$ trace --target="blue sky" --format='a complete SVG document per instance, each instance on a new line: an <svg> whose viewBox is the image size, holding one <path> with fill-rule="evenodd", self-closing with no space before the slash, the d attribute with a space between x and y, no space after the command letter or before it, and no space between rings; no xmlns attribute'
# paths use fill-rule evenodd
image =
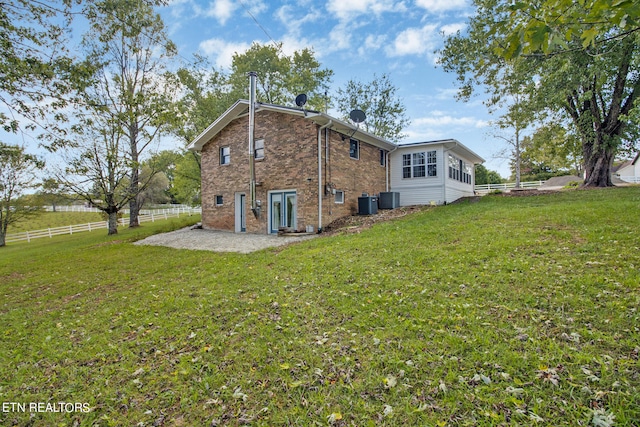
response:
<svg viewBox="0 0 640 427"><path fill-rule="evenodd" d="M194 53L202 54L218 68L228 69L234 52L243 52L254 42L265 44L275 41L283 43L283 51L288 54L304 48L312 48L323 67L334 70L332 89L336 89L351 79L369 82L374 76L388 73L406 107L411 124L405 131L408 135L404 143L451 138L457 139L487 160L484 165L506 177L509 173L508 161L493 158L504 147L501 141L490 136L489 116L479 97L468 103L456 101L455 75L446 73L436 65L437 59L434 51L443 45L443 35L464 29L469 15L473 12L468 0L297 0L293 1L237 0L171 0L169 6L160 9L171 38L177 45L182 58L190 61Z"/></svg>
<svg viewBox="0 0 640 427"><path fill-rule="evenodd" d="M255 42L266 44L274 42L282 43L284 53L289 54L304 48L311 48L323 67L333 70L332 93L351 79L369 82L377 75L388 74L406 107L411 124L405 131L408 136L403 142L415 142L454 138L466 145L486 160L485 166L508 178L510 174L508 161L496 158L496 154L505 148L505 142L491 135L490 117L481 101L483 94L466 103L456 101L456 76L444 72L437 64L436 50L443 46L444 35L465 29L467 19L473 12L469 0L290 0L279 1L257 0L170 0L168 6L158 8L172 41L178 46L180 61L193 61L195 52L204 56L219 69L228 69L234 52L242 53ZM0 130L0 137L4 142L26 144L30 152L37 152L38 143L30 133L6 134ZM173 143L173 137L162 136L161 149L179 149L183 143ZM78 42L82 33L77 24L72 38Z"/></svg>

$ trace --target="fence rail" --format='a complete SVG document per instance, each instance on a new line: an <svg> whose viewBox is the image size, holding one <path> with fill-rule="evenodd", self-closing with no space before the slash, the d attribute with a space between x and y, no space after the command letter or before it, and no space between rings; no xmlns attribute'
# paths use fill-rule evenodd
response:
<svg viewBox="0 0 640 427"><path fill-rule="evenodd" d="M498 190L507 191L512 189L516 187L516 182L509 182L511 183L489 184L477 185L474 187L476 192L480 194L487 193L494 190ZM547 181L532 181L530 182L521 182L520 185L521 188L537 188L543 185Z"/></svg>
<svg viewBox="0 0 640 427"><path fill-rule="evenodd" d="M25 241L29 242L33 239L48 237L51 238L54 236L72 234L82 232L108 228L108 221L95 222L50 228L38 230L7 234L6 239L6 243ZM188 209L180 208L171 208L173 209L152 210L138 216L139 222L153 222L160 220L178 217L185 214L189 215L194 214L201 213L201 208L195 208ZM118 220L118 226L125 226L129 219L124 217Z"/></svg>
<svg viewBox="0 0 640 427"><path fill-rule="evenodd" d="M48 212L97 212L97 213L101 212L98 208L81 205L57 205L55 206L45 206L44 210ZM201 208L194 208L187 205L160 205L152 209L144 209L140 211L140 214L146 214L168 211L174 212L177 211L184 213L188 213ZM120 212L124 214L129 214L129 209L122 209Z"/></svg>

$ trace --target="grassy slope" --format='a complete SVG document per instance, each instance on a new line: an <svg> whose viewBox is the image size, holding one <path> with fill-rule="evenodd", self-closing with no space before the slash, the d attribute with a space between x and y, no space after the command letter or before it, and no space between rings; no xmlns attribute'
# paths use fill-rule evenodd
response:
<svg viewBox="0 0 640 427"><path fill-rule="evenodd" d="M95 222L103 221L101 214L93 212L42 212L37 215L14 224L11 224L8 229L8 234L16 233L20 232L40 230L71 225L84 224Z"/></svg>
<svg viewBox="0 0 640 427"><path fill-rule="evenodd" d="M441 207L377 226L358 235L325 237L281 249L242 255L133 246L128 241L155 231L156 224L114 237L79 235L1 249L0 257L0 402L89 402L91 413L40 414L0 413L1 425L152 425L356 425L569 425L607 425L614 415L617 426L636 426L640 415L640 334L638 327L640 244L640 187L622 189L582 191L523 198L484 197L479 203Z"/></svg>

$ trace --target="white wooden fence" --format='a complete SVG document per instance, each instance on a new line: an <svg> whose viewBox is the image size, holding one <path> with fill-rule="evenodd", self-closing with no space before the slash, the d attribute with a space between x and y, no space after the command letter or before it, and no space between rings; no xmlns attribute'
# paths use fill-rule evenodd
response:
<svg viewBox="0 0 640 427"><path fill-rule="evenodd" d="M516 182L509 182L511 183L489 184L477 185L474 187L477 194L485 194L494 190L508 191L516 187ZM537 188L543 185L547 181L534 181L530 182L520 182L520 188L526 188L528 189L533 188Z"/></svg>
<svg viewBox="0 0 640 427"><path fill-rule="evenodd" d="M189 213L199 209L185 205L156 205L159 206L152 209L144 209L140 211L140 214L145 214L156 213L159 211L169 211L174 212L178 211L182 213ZM101 212L99 209L82 205L55 205L55 212ZM44 210L48 212L54 212L54 206L45 206ZM122 209L120 212L127 215L129 213L129 209Z"/></svg>
<svg viewBox="0 0 640 427"><path fill-rule="evenodd" d="M7 234L6 239L6 243L25 241L29 242L33 239L47 237L51 238L54 236L72 234L80 232L89 231L108 228L108 221L101 221L88 223L50 228L38 230ZM139 215L139 222L146 222L167 219L177 217L181 215L188 214L188 215L201 213L201 208L195 208L186 209L182 208L176 208L174 209L168 209L145 211L146 213ZM125 226L128 222L128 218L123 217L118 220L119 226ZM58 211L58 206L55 211Z"/></svg>

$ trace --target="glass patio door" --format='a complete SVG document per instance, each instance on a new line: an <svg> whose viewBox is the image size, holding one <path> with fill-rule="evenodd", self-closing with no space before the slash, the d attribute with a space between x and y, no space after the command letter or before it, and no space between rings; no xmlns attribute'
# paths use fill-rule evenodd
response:
<svg viewBox="0 0 640 427"><path fill-rule="evenodd" d="M277 233L280 227L296 229L296 217L297 203L296 192L275 192L270 194L270 225L269 227L270 233Z"/></svg>

